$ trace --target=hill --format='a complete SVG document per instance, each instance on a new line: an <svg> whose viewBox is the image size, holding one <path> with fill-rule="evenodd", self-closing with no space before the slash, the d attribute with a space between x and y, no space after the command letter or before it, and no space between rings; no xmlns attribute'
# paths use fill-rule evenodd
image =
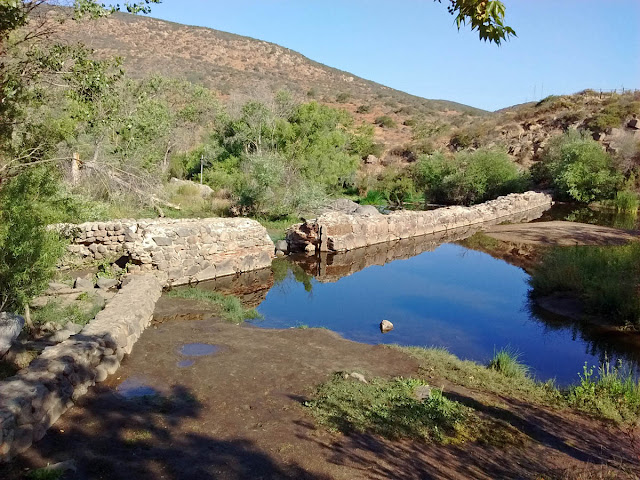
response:
<svg viewBox="0 0 640 480"><path fill-rule="evenodd" d="M417 97L324 65L309 59L301 54L273 43L202 27L189 26L151 18L119 13L98 21L84 22L67 22L60 36L69 43L81 42L94 49L98 57L121 57L128 75L134 77L144 77L154 74L183 79L206 86L218 92L222 99L228 101L249 96L253 98L280 89L287 89L303 100L314 99L328 105L339 106L351 112L358 120L372 123L378 116L389 115L399 127L392 129L378 129L376 137L388 146L403 144L411 139L411 129L403 126L404 120L416 116L432 119L456 119L460 124L470 117L486 114L483 110L454 102Z"/></svg>

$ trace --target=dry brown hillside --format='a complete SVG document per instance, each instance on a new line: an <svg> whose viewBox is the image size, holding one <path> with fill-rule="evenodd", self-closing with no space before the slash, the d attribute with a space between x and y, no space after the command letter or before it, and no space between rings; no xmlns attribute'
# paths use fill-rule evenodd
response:
<svg viewBox="0 0 640 480"><path fill-rule="evenodd" d="M453 102L420 98L315 62L296 52L272 43L206 28L189 26L150 18L123 14L116 14L99 21L66 23L62 36L68 42L82 42L95 50L99 57L121 57L128 74L134 77L142 77L154 74L184 79L205 85L217 91L224 100L240 96L254 96L286 88L303 99L312 99L348 110L354 114L357 120L373 123L374 119L383 115L389 115L398 125L393 128L377 128L376 137L389 147L403 144L411 140L411 129L402 124L409 118L418 116L434 120L456 118L461 125L469 118L487 113L478 109Z"/></svg>

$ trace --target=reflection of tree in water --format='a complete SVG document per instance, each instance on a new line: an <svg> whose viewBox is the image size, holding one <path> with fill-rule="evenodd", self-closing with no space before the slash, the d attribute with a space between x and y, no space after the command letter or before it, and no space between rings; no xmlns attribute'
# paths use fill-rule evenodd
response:
<svg viewBox="0 0 640 480"><path fill-rule="evenodd" d="M273 260L272 265L272 269L274 276L275 285L279 285L280 287L285 288L285 281L290 274L295 280L297 282L303 285L306 292L312 293L313 288L312 279L312 275L308 274L301 266L285 258L278 258Z"/></svg>
<svg viewBox="0 0 640 480"><path fill-rule="evenodd" d="M586 206L578 206L570 204L557 204L547 211L543 215L538 221L563 220L573 222L586 223L628 230L640 229L640 218L636 213L620 212L613 210L594 210Z"/></svg>
<svg viewBox="0 0 640 480"><path fill-rule="evenodd" d="M628 364L631 369L637 373L640 365L640 334L633 332L625 332L613 327L604 327L570 319L547 311L536 305L534 301L529 300L526 307L529 311L531 320L542 325L544 333L560 331L571 331L572 341L582 340L587 347L586 353L597 358L600 364L608 361L614 363L619 359Z"/></svg>

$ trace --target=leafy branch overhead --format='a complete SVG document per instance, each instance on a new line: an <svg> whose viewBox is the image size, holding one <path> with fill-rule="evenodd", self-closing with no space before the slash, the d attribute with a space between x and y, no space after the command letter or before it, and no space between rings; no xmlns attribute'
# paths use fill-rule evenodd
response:
<svg viewBox="0 0 640 480"><path fill-rule="evenodd" d="M517 36L515 31L510 27L504 24L505 11L506 11L504 4L500 1L496 0L449 0L450 4L448 8L449 13L455 16L455 22L459 30L463 26L470 24L472 31L477 31L481 40L492 42L498 45L513 36ZM436 0L441 3L443 0Z"/></svg>

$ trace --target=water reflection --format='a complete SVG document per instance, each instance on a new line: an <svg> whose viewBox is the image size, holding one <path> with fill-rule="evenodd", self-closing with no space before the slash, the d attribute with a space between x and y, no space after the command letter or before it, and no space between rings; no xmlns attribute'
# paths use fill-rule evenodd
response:
<svg viewBox="0 0 640 480"><path fill-rule="evenodd" d="M636 230L640 229L640 216L634 213L620 212L613 210L595 210L587 206L583 206L572 204L555 204L552 208L546 211L540 218L534 221L545 221L560 220L592 224L628 230Z"/></svg>
<svg viewBox="0 0 640 480"><path fill-rule="evenodd" d="M561 384L574 383L584 364L595 365L606 359L639 361L640 338L637 334L622 333L614 329L587 325L550 314L533 306L529 300L529 277L522 269L486 254L448 243L443 243L474 232L468 231L446 236L403 240L392 244L378 245L341 254L296 258L287 266L288 259L274 264L276 287L271 289L258 309L265 319L251 323L268 328L288 328L301 325L329 328L352 340L362 342L444 347L462 358L486 363L497 349L508 346L519 351L539 379L555 378ZM395 329L384 337L377 328L381 318L394 322Z"/></svg>

